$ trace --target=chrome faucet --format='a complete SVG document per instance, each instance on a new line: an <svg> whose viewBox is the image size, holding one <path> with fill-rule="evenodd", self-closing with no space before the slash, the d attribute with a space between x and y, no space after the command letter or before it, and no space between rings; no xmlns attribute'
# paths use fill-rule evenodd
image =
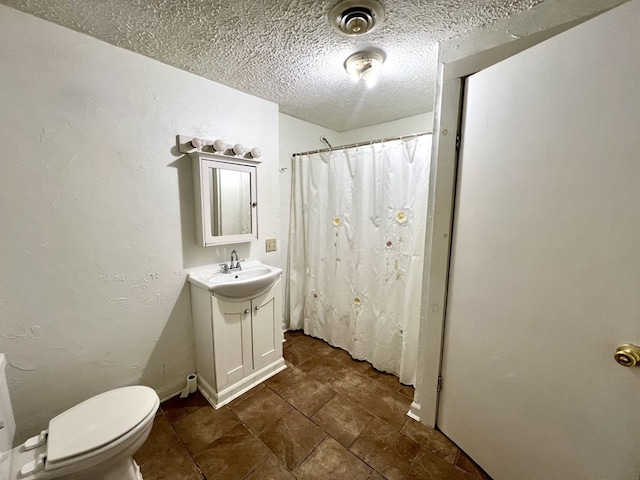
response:
<svg viewBox="0 0 640 480"><path fill-rule="evenodd" d="M242 268L239 260L237 251L232 249L229 270L241 270ZM234 262L234 256L235 258L235 265Z"/></svg>

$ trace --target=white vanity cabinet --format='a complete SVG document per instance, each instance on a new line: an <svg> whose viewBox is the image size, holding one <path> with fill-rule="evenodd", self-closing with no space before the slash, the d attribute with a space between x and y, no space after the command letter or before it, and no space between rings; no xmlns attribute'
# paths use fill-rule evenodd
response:
<svg viewBox="0 0 640 480"><path fill-rule="evenodd" d="M269 290L254 298L238 301L219 297L209 290L190 284L193 316L196 354L196 365L200 390L214 407L218 408L273 375L285 368L282 352L282 313L280 279Z"/></svg>

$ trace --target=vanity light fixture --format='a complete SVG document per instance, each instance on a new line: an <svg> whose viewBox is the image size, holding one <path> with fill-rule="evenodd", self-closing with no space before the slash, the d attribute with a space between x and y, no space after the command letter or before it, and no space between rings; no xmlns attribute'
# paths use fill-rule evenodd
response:
<svg viewBox="0 0 640 480"><path fill-rule="evenodd" d="M386 57L383 51L378 49L368 49L355 53L348 57L344 63L344 67L347 72L352 78L356 82L363 80L370 89L377 81L381 69Z"/></svg>
<svg viewBox="0 0 640 480"><path fill-rule="evenodd" d="M260 158L261 154L261 150L257 147L246 147L239 143L232 145L227 143L222 140L218 139L214 141L191 136L178 135L178 147L180 152L189 154L194 152L212 153L229 157L242 157L248 160Z"/></svg>

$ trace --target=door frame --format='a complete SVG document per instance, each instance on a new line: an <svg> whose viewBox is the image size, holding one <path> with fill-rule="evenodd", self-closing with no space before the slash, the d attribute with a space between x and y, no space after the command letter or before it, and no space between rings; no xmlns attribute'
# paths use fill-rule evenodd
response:
<svg viewBox="0 0 640 480"><path fill-rule="evenodd" d="M526 12L495 24L489 29L472 34L462 42L454 42L440 47L434 107L433 142L431 157L423 279L419 336L419 343L415 396L408 415L432 427L436 427L437 423L448 287L449 268L457 179L458 148L462 139L461 125L465 78L630 0L582 0L581 5L567 8L559 13L557 5L545 2ZM522 35L512 35L509 31L522 31Z"/></svg>

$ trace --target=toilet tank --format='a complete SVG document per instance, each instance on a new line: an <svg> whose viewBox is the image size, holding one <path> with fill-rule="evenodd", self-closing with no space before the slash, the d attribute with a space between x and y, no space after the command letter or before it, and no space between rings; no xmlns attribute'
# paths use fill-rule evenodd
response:
<svg viewBox="0 0 640 480"><path fill-rule="evenodd" d="M15 423L9 394L8 383L5 370L7 365L6 354L0 354L0 480L8 478L10 472L12 447L15 431Z"/></svg>

